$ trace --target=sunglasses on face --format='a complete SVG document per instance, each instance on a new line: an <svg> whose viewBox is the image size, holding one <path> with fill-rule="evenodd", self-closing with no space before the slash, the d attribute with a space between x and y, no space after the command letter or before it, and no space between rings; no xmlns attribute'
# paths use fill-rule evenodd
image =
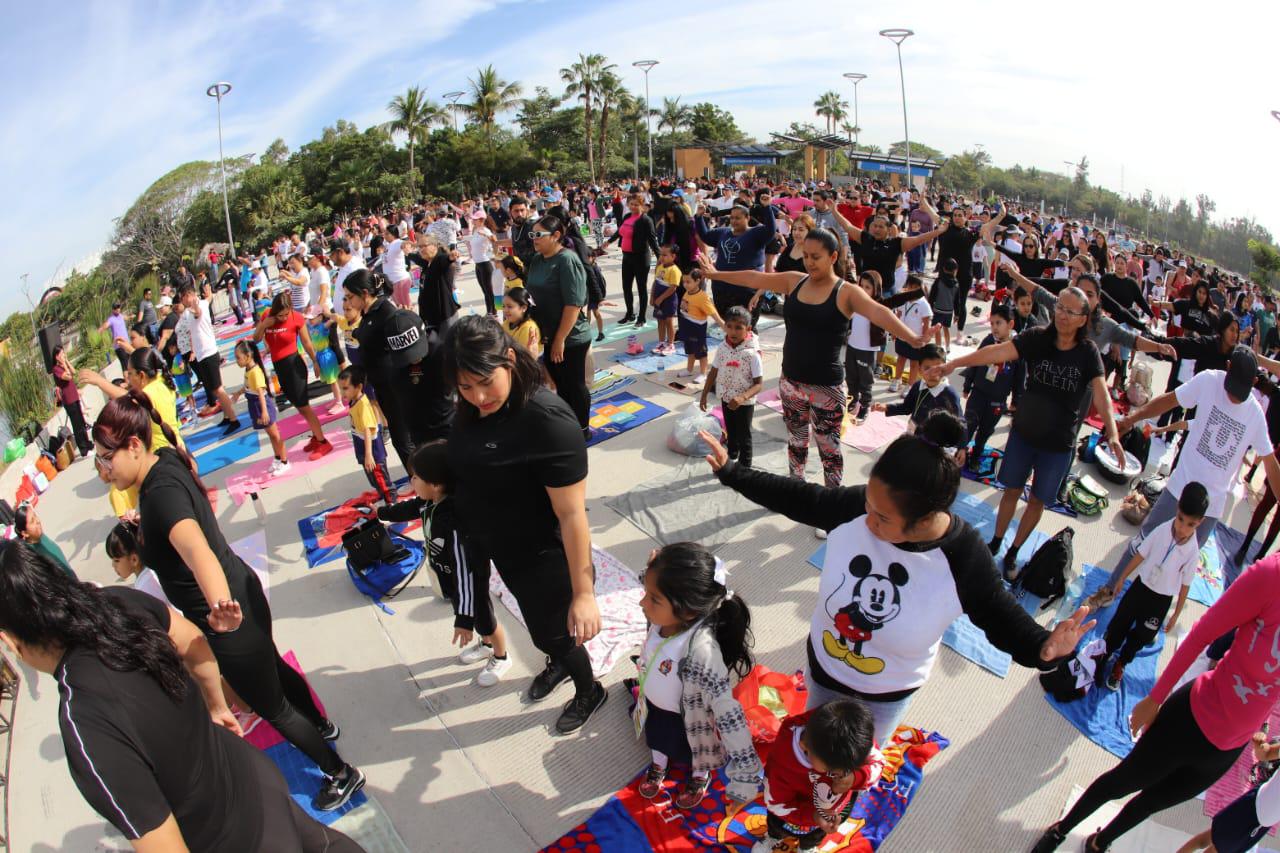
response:
<svg viewBox="0 0 1280 853"><path fill-rule="evenodd" d="M541 230L534 230L530 232L530 236L535 239L540 238L552 236L553 232Z"/></svg>

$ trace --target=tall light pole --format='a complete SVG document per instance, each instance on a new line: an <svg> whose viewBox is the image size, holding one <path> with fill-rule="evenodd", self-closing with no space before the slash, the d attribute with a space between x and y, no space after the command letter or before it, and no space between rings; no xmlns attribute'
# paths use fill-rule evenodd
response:
<svg viewBox="0 0 1280 853"><path fill-rule="evenodd" d="M905 80L901 55L901 43L914 34L913 30L901 28L892 28L879 31L880 35L889 39L894 42L897 49L904 120L904 138L906 149L906 171L908 190L912 186L911 157L905 93Z"/></svg>
<svg viewBox="0 0 1280 853"><path fill-rule="evenodd" d="M217 113L220 167L225 216L229 246L228 257L236 257L230 217L224 158L220 108L221 98L229 93L233 86L228 82L220 81L209 86L206 91L207 95L216 99L217 103Z"/></svg>
<svg viewBox="0 0 1280 853"><path fill-rule="evenodd" d="M653 177L653 151L650 121L651 107L649 84L649 71L660 62L656 60L640 60L632 63L634 67L640 68L644 72L645 84L645 105L646 133L648 145L648 176Z"/></svg>
<svg viewBox="0 0 1280 853"><path fill-rule="evenodd" d="M458 133L457 112L457 101L466 93L462 91L454 91L443 94L443 97L450 101L450 109L452 113L455 132Z"/></svg>
<svg viewBox="0 0 1280 853"><path fill-rule="evenodd" d="M854 121L854 147L856 151L859 143L860 128L858 114L858 85L862 80L866 79L867 75L861 73L849 72L842 75L853 83L854 91L855 123Z"/></svg>
<svg viewBox="0 0 1280 853"><path fill-rule="evenodd" d="M1069 208L1071 197L1071 192L1074 180L1070 173L1068 175L1068 181L1066 211L1066 215L1070 214ZM1066 165L1074 169L1076 165L1073 161L1061 161Z"/></svg>

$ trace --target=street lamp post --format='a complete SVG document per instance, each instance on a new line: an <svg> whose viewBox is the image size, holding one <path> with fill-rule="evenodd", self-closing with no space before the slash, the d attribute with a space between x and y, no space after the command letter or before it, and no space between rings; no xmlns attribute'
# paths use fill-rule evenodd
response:
<svg viewBox="0 0 1280 853"><path fill-rule="evenodd" d="M653 153L651 129L650 123L651 107L649 84L649 71L660 62L656 60L640 60L632 63L634 67L640 68L644 72L645 84L645 106L646 134L648 146L648 176L653 177Z"/></svg>
<svg viewBox="0 0 1280 853"><path fill-rule="evenodd" d="M458 133L457 112L457 101L466 93L462 91L454 91L443 94L443 97L450 101L450 109L452 113L455 132Z"/></svg>
<svg viewBox="0 0 1280 853"><path fill-rule="evenodd" d="M235 248L230 217L224 158L220 108L221 98L229 93L233 86L228 82L220 81L209 86L206 91L207 95L216 99L217 103L217 113L220 167L225 216L229 246L228 256L235 258Z"/></svg>
<svg viewBox="0 0 1280 853"><path fill-rule="evenodd" d="M914 34L913 30L901 28L892 28L879 31L880 35L894 42L897 49L900 77L900 82L904 119L904 138L906 149L906 171L908 190L912 186L911 157L905 93L905 80L901 55L901 43Z"/></svg>
<svg viewBox="0 0 1280 853"><path fill-rule="evenodd" d="M842 75L853 83L854 91L855 123L854 121L854 146L856 151L859 142L860 128L858 114L858 85L862 80L866 79L867 75L861 73L849 72Z"/></svg>
<svg viewBox="0 0 1280 853"><path fill-rule="evenodd" d="M1073 179L1069 172L1068 177L1068 184L1066 200L1066 208L1067 206L1066 215L1070 213L1069 209L1071 197L1071 192L1073 184ZM1071 161L1061 161L1066 165L1072 168L1076 167L1075 163Z"/></svg>

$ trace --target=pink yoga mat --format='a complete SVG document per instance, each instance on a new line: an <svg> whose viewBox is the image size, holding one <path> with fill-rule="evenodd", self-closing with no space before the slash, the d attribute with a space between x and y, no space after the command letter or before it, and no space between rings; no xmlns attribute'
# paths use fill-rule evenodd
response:
<svg viewBox="0 0 1280 853"><path fill-rule="evenodd" d="M290 470L285 474L272 477L267 474L273 460L268 458L255 463L244 472L228 477L225 485L234 503L239 506L250 493L260 492L274 485L289 481L308 474L339 459L344 459L354 466L355 462L352 440L349 432L345 431L337 434L325 433L334 447L333 451L315 460L309 459L303 443L287 450Z"/></svg>
<svg viewBox="0 0 1280 853"><path fill-rule="evenodd" d="M283 737L264 719L255 717L255 723L250 731L245 733L244 740L260 750L266 750L285 741ZM289 650L283 653L282 658L289 666L305 678L305 674L293 651ZM308 682L308 688L312 697L321 713L325 715L325 708L320 699Z"/></svg>
<svg viewBox="0 0 1280 853"><path fill-rule="evenodd" d="M295 411L291 414L279 419L277 424L283 440L287 441L310 432L310 428L305 418L299 412ZM348 410L344 409L336 414L329 413L328 408L333 404L321 405L312 405L313 410L322 426L348 416Z"/></svg>
<svg viewBox="0 0 1280 853"><path fill-rule="evenodd" d="M1249 789L1248 782L1249 773L1254 763L1252 746L1248 744L1228 771L1205 792L1203 812L1207 817L1213 817ZM1269 730L1273 738L1280 729L1280 707L1274 708L1269 720ZM1268 834L1275 836L1275 827Z"/></svg>
<svg viewBox="0 0 1280 853"><path fill-rule="evenodd" d="M877 452L906 431L909 420L906 415L889 417L882 412L871 412L861 426L847 426L841 438L842 442L857 450L868 453Z"/></svg>

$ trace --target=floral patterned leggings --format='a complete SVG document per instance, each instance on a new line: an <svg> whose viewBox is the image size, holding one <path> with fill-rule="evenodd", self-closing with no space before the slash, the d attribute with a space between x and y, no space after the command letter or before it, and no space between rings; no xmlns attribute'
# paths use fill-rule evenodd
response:
<svg viewBox="0 0 1280 853"><path fill-rule="evenodd" d="M824 472L824 481L827 488L841 485L843 470L843 457L840 445L840 435L846 404L845 389L841 386L824 386L795 382L784 377L779 380L779 390L788 437L789 472L792 477L802 480L807 459L811 425Z"/></svg>

